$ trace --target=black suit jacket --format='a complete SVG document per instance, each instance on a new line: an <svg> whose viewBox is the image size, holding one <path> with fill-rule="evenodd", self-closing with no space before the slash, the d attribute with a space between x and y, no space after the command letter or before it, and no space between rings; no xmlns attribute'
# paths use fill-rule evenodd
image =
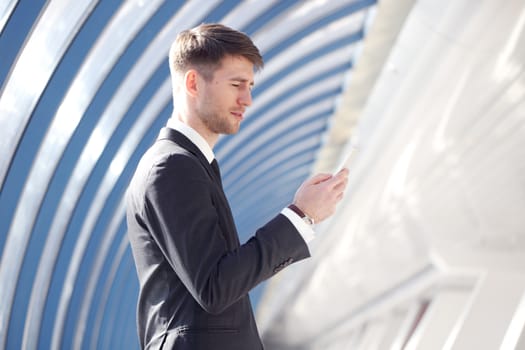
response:
<svg viewBox="0 0 525 350"><path fill-rule="evenodd" d="M307 245L290 221L280 213L258 231L247 243L240 245L232 214L218 177L200 150L184 135L169 128L163 128L157 140L141 159L127 192L127 215L128 233L140 283L140 290L137 311L138 332L142 348L155 349L243 349L262 349L248 294L251 289L289 264L309 256Z"/></svg>

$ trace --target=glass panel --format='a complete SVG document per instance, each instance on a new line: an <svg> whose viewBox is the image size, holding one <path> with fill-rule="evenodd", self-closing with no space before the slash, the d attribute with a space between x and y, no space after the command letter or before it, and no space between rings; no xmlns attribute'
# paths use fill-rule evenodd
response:
<svg viewBox="0 0 525 350"><path fill-rule="evenodd" d="M109 195L121 173L138 144L159 114L172 99L171 86L171 80L168 78L148 104L141 115L131 128L116 154L99 188L87 215L78 240L80 242L88 241L92 231ZM93 259L94 265L89 280L82 305L75 337L75 347L81 348L81 343L84 337L85 326L90 308L92 307L91 302L103 263L106 259L106 255L124 215L124 200L122 199L118 209L116 211L106 233L103 236L104 238L97 251L97 257ZM78 254L79 263L83 254Z"/></svg>
<svg viewBox="0 0 525 350"><path fill-rule="evenodd" d="M58 63L79 28L98 1L83 1L70 2L50 2L40 18L23 49L10 75L0 99L0 148L4 155L0 159L0 184L3 182L13 155L34 108ZM35 64L35 57L38 57L38 64Z"/></svg>
<svg viewBox="0 0 525 350"><path fill-rule="evenodd" d="M79 1L72 2L50 2L36 24L11 73L0 98L0 148L3 154L0 158L0 184L3 184L10 163L26 125L37 102L60 59L82 23L95 5L96 1ZM7 330L15 288L30 230L27 226L32 224L34 217L27 217L26 210L34 210L35 203L27 203L29 207L24 207L17 211L10 231L16 234L8 234L0 267L0 301L0 329ZM5 345L7 332L1 331L0 336L0 348ZM35 64L35 57L39 57L38 64Z"/></svg>
<svg viewBox="0 0 525 350"><path fill-rule="evenodd" d="M144 3L139 1L133 2L125 2L112 19L91 50L67 92L55 116L43 141L31 170L17 209L17 213L22 213L15 218L13 227L17 227L17 234L29 235L30 226L22 227L23 223L17 223L17 219L27 223L27 218L36 216L39 205L43 199L46 189L68 143L99 87L121 55L143 25L160 6L163 1L157 0ZM35 280L29 306L24 335L24 342L28 349L36 349L43 309L55 261L63 238L63 234L57 234L57 226L66 227L72 211L64 209L74 207L75 200L66 193L59 207L48 235Z"/></svg>
<svg viewBox="0 0 525 350"><path fill-rule="evenodd" d="M278 0L268 0L264 1L250 0L241 2L237 7L236 7L227 14L221 22L223 24L240 30L254 20L259 16L265 11L273 6Z"/></svg>
<svg viewBox="0 0 525 350"><path fill-rule="evenodd" d="M0 2L0 34L2 33L3 29L16 5L18 2L18 0L12 0L10 1L6 0L2 1L4 2Z"/></svg>
<svg viewBox="0 0 525 350"><path fill-rule="evenodd" d="M321 0L302 2L297 6L293 8L289 11L279 16L269 25L267 25L252 37L262 53L266 52L294 33L298 32L324 17L326 17L340 9L348 6L348 5L357 2L353 0L333 1Z"/></svg>

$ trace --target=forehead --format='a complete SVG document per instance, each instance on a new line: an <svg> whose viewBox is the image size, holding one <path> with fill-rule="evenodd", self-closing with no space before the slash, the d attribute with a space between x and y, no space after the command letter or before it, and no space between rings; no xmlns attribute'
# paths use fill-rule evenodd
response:
<svg viewBox="0 0 525 350"><path fill-rule="evenodd" d="M232 79L253 81L254 73L254 66L252 62L246 58L242 56L227 56L222 59L219 68L215 72L214 77L219 78Z"/></svg>

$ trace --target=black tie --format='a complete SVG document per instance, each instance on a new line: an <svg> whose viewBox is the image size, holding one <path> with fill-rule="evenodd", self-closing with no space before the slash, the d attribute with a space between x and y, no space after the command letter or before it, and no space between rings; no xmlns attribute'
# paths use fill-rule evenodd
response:
<svg viewBox="0 0 525 350"><path fill-rule="evenodd" d="M211 163L211 165L215 173L216 174L219 181L219 183L222 187L222 183L220 171L218 163L216 159L214 159Z"/></svg>

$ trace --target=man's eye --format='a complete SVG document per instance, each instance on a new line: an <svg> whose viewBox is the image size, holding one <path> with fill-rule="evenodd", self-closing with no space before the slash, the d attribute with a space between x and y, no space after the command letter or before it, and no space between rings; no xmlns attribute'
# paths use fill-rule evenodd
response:
<svg viewBox="0 0 525 350"><path fill-rule="evenodd" d="M238 83L232 83L231 85L235 87L240 87L240 84Z"/></svg>

